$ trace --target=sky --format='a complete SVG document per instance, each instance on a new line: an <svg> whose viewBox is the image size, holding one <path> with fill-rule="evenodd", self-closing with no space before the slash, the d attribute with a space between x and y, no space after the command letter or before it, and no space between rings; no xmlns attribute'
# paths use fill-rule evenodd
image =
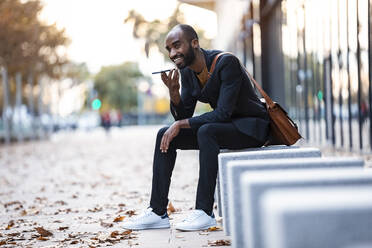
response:
<svg viewBox="0 0 372 248"><path fill-rule="evenodd" d="M66 52L71 60L78 62L86 62L91 72L95 73L99 71L102 66L118 64L128 61L139 61L141 70L150 70L149 66L155 69L162 68L162 61L160 55L154 55L155 67L153 62L147 61L143 52L143 43L136 40L132 37L132 29L130 24L124 24L124 20L128 14L129 10L134 9L145 17L149 21L156 19L164 20L172 14L178 2L177 0L158 0L156 1L148 0L47 0L42 0L44 8L40 15L40 19L50 24L55 22L59 28L65 28L67 36L70 37L71 42ZM185 14L185 18L187 23L201 28L207 31L206 35L212 38L216 35L216 15L212 12L193 6L182 4L181 7Z"/></svg>

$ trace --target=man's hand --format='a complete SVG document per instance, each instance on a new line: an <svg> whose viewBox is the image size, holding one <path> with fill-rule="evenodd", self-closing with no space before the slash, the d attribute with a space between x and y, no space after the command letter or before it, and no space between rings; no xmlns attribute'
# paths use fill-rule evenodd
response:
<svg viewBox="0 0 372 248"><path fill-rule="evenodd" d="M185 119L174 122L171 126L170 126L164 134L161 141L160 148L161 152L166 153L169 147L170 142L178 135L181 128L190 128L189 120L188 119Z"/></svg>
<svg viewBox="0 0 372 248"><path fill-rule="evenodd" d="M169 147L170 142L177 136L181 128L179 124L179 121L176 121L170 126L164 134L161 141L160 148L161 152L166 153Z"/></svg>
<svg viewBox="0 0 372 248"><path fill-rule="evenodd" d="M180 96L179 91L180 87L179 80L179 75L178 70L174 69L168 73L168 76L165 72L161 73L161 78L164 84L168 87L170 95L171 100L174 104L178 105L178 104L180 101Z"/></svg>

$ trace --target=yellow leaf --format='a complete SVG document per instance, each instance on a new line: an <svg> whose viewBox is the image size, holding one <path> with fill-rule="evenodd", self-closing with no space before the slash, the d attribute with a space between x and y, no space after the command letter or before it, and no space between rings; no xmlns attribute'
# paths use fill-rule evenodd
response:
<svg viewBox="0 0 372 248"><path fill-rule="evenodd" d="M216 226L208 228L208 231L219 231L222 229L219 227Z"/></svg>
<svg viewBox="0 0 372 248"><path fill-rule="evenodd" d="M125 216L119 216L115 218L114 221L115 222L120 222L124 220Z"/></svg>

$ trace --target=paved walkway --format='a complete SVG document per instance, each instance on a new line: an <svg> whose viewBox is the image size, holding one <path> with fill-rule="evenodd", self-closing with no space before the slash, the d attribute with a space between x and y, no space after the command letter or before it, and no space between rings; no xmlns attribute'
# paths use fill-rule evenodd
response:
<svg viewBox="0 0 372 248"><path fill-rule="evenodd" d="M0 247L7 247L163 247L207 247L229 240L222 231L220 221L218 230L202 232L179 232L174 229L143 231L129 233L121 228L121 220L139 212L147 207L151 188L153 146L158 127L129 127L113 130L108 137L102 130L87 132L81 131L54 135L50 141L29 142L22 144L14 144L8 147L0 146ZM189 210L194 207L195 196L198 173L198 156L196 151L179 151L169 197L175 210L170 216L172 224L186 216Z"/></svg>

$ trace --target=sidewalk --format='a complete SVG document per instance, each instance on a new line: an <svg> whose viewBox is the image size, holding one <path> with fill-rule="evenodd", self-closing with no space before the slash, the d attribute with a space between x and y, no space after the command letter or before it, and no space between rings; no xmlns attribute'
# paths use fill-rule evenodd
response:
<svg viewBox="0 0 372 248"><path fill-rule="evenodd" d="M52 140L15 144L8 147L0 146L0 247L7 247L185 247L210 247L220 240L224 242L230 239L224 235L220 221L218 230L202 232L179 232L174 229L139 231L125 234L121 226L121 220L139 212L147 207L151 188L152 166L152 159L156 133L159 127L129 127L113 130L109 137L102 131L66 133L53 136ZM190 209L194 208L198 171L198 155L196 151L183 151L178 153L177 161L173 175L169 198L176 211L170 214L171 224L185 217Z"/></svg>

